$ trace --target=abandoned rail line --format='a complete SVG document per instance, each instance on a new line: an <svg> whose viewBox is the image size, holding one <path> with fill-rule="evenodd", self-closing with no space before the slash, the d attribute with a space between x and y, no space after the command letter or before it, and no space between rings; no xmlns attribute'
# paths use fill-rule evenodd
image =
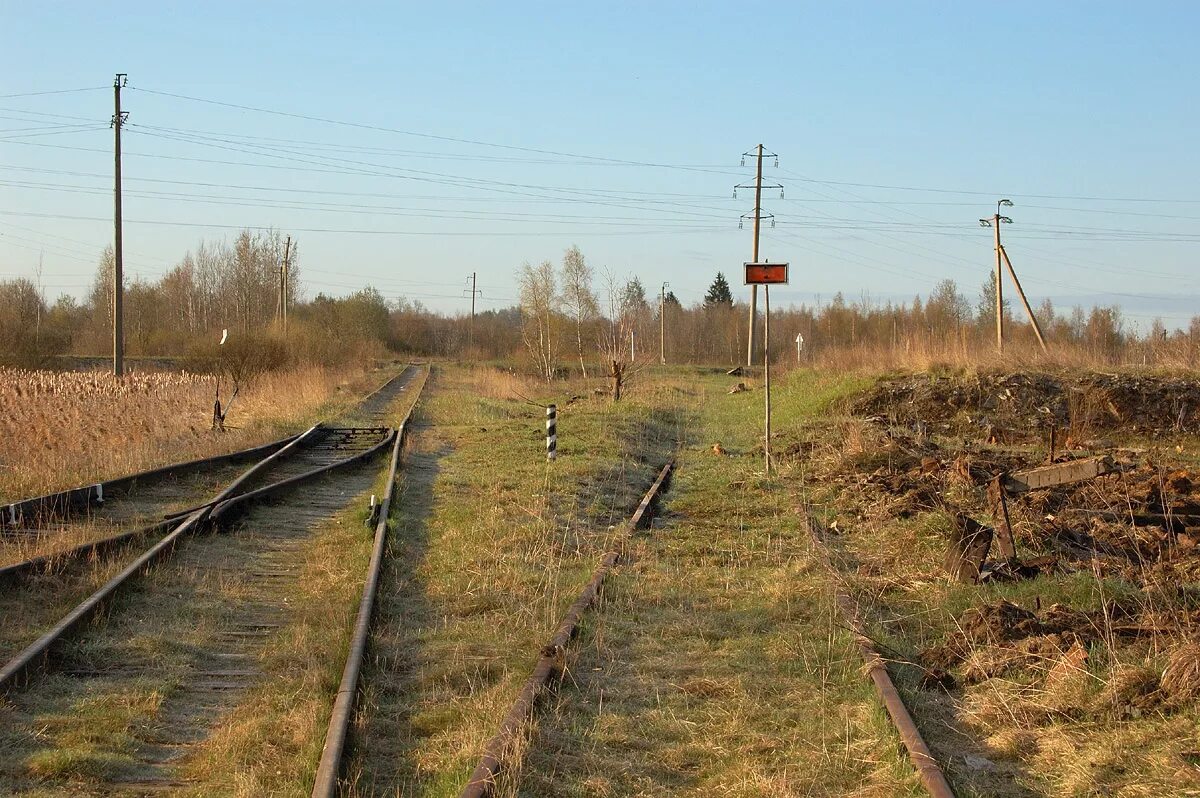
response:
<svg viewBox="0 0 1200 798"><path fill-rule="evenodd" d="M96 513L105 503L111 518L146 519L174 504L163 517L72 548L5 566L0 583L0 691L5 692L10 725L32 722L39 708L69 701L71 695L98 687L116 690L158 679L170 688L159 731L137 754L138 766L123 771L110 787L138 793L178 783L171 766L255 677L254 656L288 614L287 600L279 596L278 586L294 577L312 530L328 521L371 487L379 473L368 461L390 447L394 469L404 426L424 385L427 369L410 366L359 403L345 419L361 426L314 426L305 432L255 449L133 476L105 489L85 488L18 504L10 520L60 518ZM184 681L164 670L164 663L131 647L130 628L168 645L199 632L204 639L191 648ZM178 472L205 475L186 484L192 490L229 475L229 464L259 460L209 499L199 501L176 482ZM179 618L162 629L140 629L140 615L159 602L180 602ZM399 430L385 424L404 395L408 398ZM103 622L84 628L83 624L103 607L110 608ZM154 543L139 553L134 543L157 533Z"/></svg>
<svg viewBox="0 0 1200 798"><path fill-rule="evenodd" d="M318 424L303 432L247 450L6 505L0 513L0 539L56 530L69 541L76 525L105 531L72 545L0 566L0 707L9 726L32 740L44 734L39 718L68 716L84 695L129 696L148 687L158 702L153 733L138 739L134 759L101 776L106 794L137 795L197 788L189 771L180 766L266 674L260 660L293 618L286 591L302 574L299 565L316 530L363 495L381 478L371 459L390 451L381 503L371 502L372 549L340 682L328 695L331 711L312 787L312 798L358 793L362 786L346 765L356 748L355 729L369 709L359 700L371 682L367 662L389 545L389 521L410 418L430 372L411 366L360 402L337 426ZM643 525L675 468L674 459L665 464L556 627L548 643L534 653L533 666L461 791L461 798L483 798L517 786L526 738L545 691L568 671L571 642L585 613L599 599L605 581L619 566L624 541ZM836 602L922 783L932 796L954 796L950 786L903 703L884 662L863 630L854 601L836 587L839 578L813 518L808 529L836 590ZM1062 466L1009 474L1012 491L1061 479ZM159 602L176 611L150 629L142 621ZM25 777L0 761L0 792L8 779L25 787ZM141 551L136 544L152 538L152 545ZM87 626L102 608L109 614ZM402 394L412 401L397 407Z"/></svg>

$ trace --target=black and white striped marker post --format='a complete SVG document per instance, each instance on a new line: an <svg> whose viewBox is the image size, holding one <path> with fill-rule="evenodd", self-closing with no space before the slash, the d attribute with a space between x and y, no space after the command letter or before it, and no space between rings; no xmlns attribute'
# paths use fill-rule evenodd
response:
<svg viewBox="0 0 1200 798"><path fill-rule="evenodd" d="M556 405L552 404L546 407L546 438L547 460L552 461L556 459L556 448L557 444L556 425Z"/></svg>

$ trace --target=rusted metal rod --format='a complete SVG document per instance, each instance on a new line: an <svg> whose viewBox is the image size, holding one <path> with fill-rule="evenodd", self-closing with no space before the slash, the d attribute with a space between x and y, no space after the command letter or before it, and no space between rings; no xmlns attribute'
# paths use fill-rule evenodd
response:
<svg viewBox="0 0 1200 798"><path fill-rule="evenodd" d="M483 798L491 794L507 756L519 738L539 696L554 675L560 674L564 663L566 647L574 633L583 614L596 599L604 580L615 565L619 556L617 552L608 552L602 558L592 577L568 610L549 642L542 650L533 670L501 724L498 732L488 743L481 759L459 798ZM656 479L639 504L626 527L630 533L637 528L673 467L673 462L668 462L661 470Z"/></svg>
<svg viewBox="0 0 1200 798"><path fill-rule="evenodd" d="M196 512L72 610L52 628L10 660L0 668L0 693L8 689L17 677L47 652L53 643L89 616L129 578L165 554L182 535L196 527L208 513L207 509Z"/></svg>
<svg viewBox="0 0 1200 798"><path fill-rule="evenodd" d="M907 751L922 784L933 798L955 798L954 792L923 738L894 684L883 660L870 639L863 633L856 603L843 590L835 588L835 601L846 625L851 630L877 692L887 711ZM805 513L806 522L819 557L836 580L837 573L825 544L818 532L816 521Z"/></svg>
<svg viewBox="0 0 1200 798"><path fill-rule="evenodd" d="M380 443L352 457L313 469L297 476L277 482L229 499L232 491L254 473L243 474L236 483L205 503L168 514L160 521L62 551L36 557L0 568L0 582L49 572L57 566L108 551L142 537L168 530L197 511L218 508L207 517L211 521L224 520L224 513L232 506L266 497L297 483L329 470L342 467L372 456L392 440L391 431L371 428L373 434L386 433ZM310 435L318 427L314 427L292 440ZM254 467L259 469L263 462Z"/></svg>
<svg viewBox="0 0 1200 798"><path fill-rule="evenodd" d="M507 754L519 738L538 696L556 672L561 672L565 650L583 614L595 599L604 580L619 558L615 551L604 555L591 579L571 606L550 641L542 650L533 672L523 686L516 700L502 722L499 731L489 742L481 759L464 790L460 794L460 798L481 798L490 795Z"/></svg>

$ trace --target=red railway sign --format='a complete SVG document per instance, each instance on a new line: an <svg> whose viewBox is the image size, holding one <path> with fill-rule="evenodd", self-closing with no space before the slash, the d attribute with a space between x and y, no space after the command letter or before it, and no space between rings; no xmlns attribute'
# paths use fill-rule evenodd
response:
<svg viewBox="0 0 1200 798"><path fill-rule="evenodd" d="M746 262L744 265L745 285L765 285L788 284L788 263L754 263Z"/></svg>

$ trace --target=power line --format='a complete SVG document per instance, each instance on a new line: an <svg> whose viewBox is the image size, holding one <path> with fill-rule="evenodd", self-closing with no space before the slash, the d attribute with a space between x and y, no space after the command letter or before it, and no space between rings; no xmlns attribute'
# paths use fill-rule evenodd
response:
<svg viewBox="0 0 1200 798"><path fill-rule="evenodd" d="M0 95L0 99L6 99L24 97L41 96L94 91L111 88L108 86L102 86L98 87L85 87L69 89L51 90Z"/></svg>
<svg viewBox="0 0 1200 798"><path fill-rule="evenodd" d="M124 180L167 184L281 193L315 194L337 196L353 196L415 200L429 200L453 202L547 203L573 202L578 200L559 197L508 199L493 197L470 197L428 194L399 194L391 192L342 191L327 189L304 189L287 186L270 186L234 184L144 177L126 176ZM106 179L110 176L96 173L50 169L11 164L0 164L0 169L78 177ZM665 204L661 200L637 197L621 197L623 203ZM665 194L664 196L685 196L703 198L707 201L723 199L708 195L681 195ZM684 203L676 201L667 204L693 207Z"/></svg>
<svg viewBox="0 0 1200 798"><path fill-rule="evenodd" d="M464 144L592 161L646 167L678 169L706 172L715 171L707 168L619 159L545 149L433 134L317 116L244 105L168 92L136 87L130 87L141 92L242 110L355 128ZM731 174L731 172L718 172L722 174Z"/></svg>
<svg viewBox="0 0 1200 798"><path fill-rule="evenodd" d="M660 221L645 221L645 217L532 213L462 209L451 212L437 212L437 209L351 203L318 203L251 197L142 190L126 191L127 196L184 202L218 204L225 205L339 213L369 213L377 215L474 221L543 222L562 224L649 226L675 226L698 225L707 220L721 219L715 215L696 214L694 219L683 218ZM30 181L0 181L0 185L37 190L94 195L108 194L101 187L39 183Z"/></svg>
<svg viewBox="0 0 1200 798"><path fill-rule="evenodd" d="M982 196L996 196L997 192L894 185L878 184L816 179L788 172L795 179L809 183L890 190ZM998 192L1011 197L1023 197L1037 199L1060 199L1082 201L1148 203L1166 203L1195 204L1200 203L1200 199L1144 198L1045 194L1014 192Z"/></svg>
<svg viewBox="0 0 1200 798"><path fill-rule="evenodd" d="M377 235L463 237L492 236L512 237L559 236L560 232L478 231L387 230L377 229L314 228L297 228L288 226L294 232ZM280 228L275 225L234 224L143 219L124 219L126 224L136 224L239 230L275 230ZM684 227L677 229L664 229L657 227L643 231L611 232L591 232L590 236L646 235L684 233L728 233L725 227ZM0 210L0 215L66 220L107 222L112 220L104 217L45 213L24 211Z"/></svg>

